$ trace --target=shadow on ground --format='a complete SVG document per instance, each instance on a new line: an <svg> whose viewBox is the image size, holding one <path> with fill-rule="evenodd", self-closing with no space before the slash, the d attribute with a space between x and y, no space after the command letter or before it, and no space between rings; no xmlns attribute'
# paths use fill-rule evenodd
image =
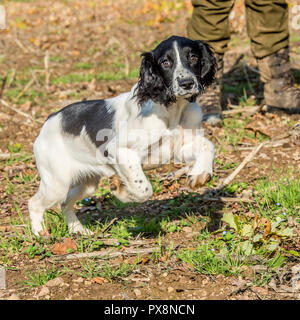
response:
<svg viewBox="0 0 300 320"><path fill-rule="evenodd" d="M220 228L220 221L223 215L222 210L227 204L220 199L225 193L219 192L217 196L213 194L212 190L208 190L201 194L195 192L183 193L176 196L161 200L150 200L142 204L134 203L123 204L110 194L101 198L92 198L92 203L101 203L101 210L91 206L94 210L87 212L84 208L78 211L77 215L84 224L110 223L115 217L119 222L127 220L128 231L132 236L136 236L141 233L143 236L152 237L157 237L158 234L165 234L166 230L163 226L179 223L180 219L190 216L200 221L205 222L205 228L210 232L214 232Z"/></svg>

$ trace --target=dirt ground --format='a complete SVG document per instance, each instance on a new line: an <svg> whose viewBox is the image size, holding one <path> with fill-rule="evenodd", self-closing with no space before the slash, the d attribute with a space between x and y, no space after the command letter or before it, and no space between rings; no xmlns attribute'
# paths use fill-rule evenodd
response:
<svg viewBox="0 0 300 320"><path fill-rule="evenodd" d="M166 179L169 168L153 171L149 175L156 187L153 197L146 203L131 207L113 203L106 193L96 194L91 203L78 205L78 216L84 220L89 212L93 220L103 223L102 233L95 236L94 241L104 241L104 245L90 250L78 250L83 238L74 236L71 241L76 244L76 249L53 253L53 246L63 243L67 237L49 238L40 243L27 233L28 219L27 201L37 190L39 180L32 152L33 143L44 121L49 114L74 101L98 98L107 98L129 90L137 80L141 53L152 49L162 40L172 35L186 36L186 25L192 11L190 1L139 1L135 0L99 1L52 1L38 0L34 1L3 1L7 14L7 30L0 30L0 243L1 264L6 270L6 289L0 289L0 299L93 300L163 299L202 300L298 300L300 296L300 281L291 270L300 264L299 219L300 207L296 204L287 225L293 232L292 238L280 238L280 247L267 257L271 259L280 253L285 260L276 271L269 272L262 263L242 266L236 274L202 272L179 256L181 250L194 250L199 244L199 235L205 228L215 241L221 232L227 232L221 219L224 213L229 212L243 217L244 221L254 221L257 213L265 210L260 207L257 183L264 177L276 188L279 180L289 175L289 181L300 181L300 115L261 111L263 95L256 62L252 55L245 27L243 1L236 1L235 14L231 20L232 40L225 58L225 94L228 104L224 114L225 124L221 129L204 126L206 136L216 145L216 158L213 180L197 191L197 195L205 195L227 177L260 142L267 142L234 179L230 189L226 189L218 197L210 194L207 200L191 200L193 193L186 189L184 176L178 180ZM83 265L87 258L69 258L70 253L117 253L105 260L99 258L92 261L101 267L108 263L115 268L125 262L133 269L115 276L86 275ZM122 218L128 224L132 216L146 223L160 217L159 226L167 218L167 229L131 233L126 244L106 245L105 241L126 239L113 229L116 220L121 231ZM300 33L291 29L291 52L292 68L299 87L300 81ZM53 268L64 271L41 284L29 285L30 275ZM173 214L172 200L182 209L179 214ZM29 253L35 244L42 247L44 251ZM156 257L150 250L155 247L161 251ZM137 254L130 254L130 250L141 252L137 263ZM193 212L194 221L185 214ZM208 215L211 219L208 224L205 219ZM261 219L271 219L268 214ZM106 188L105 180L100 187ZM281 211L293 209L284 207Z"/></svg>

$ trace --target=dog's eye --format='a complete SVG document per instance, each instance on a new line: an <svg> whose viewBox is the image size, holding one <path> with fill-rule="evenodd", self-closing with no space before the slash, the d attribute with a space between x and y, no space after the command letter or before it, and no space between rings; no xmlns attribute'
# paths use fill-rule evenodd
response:
<svg viewBox="0 0 300 320"><path fill-rule="evenodd" d="M197 63L198 61L198 56L197 56L193 54L192 55L191 53L190 58L191 63Z"/></svg>
<svg viewBox="0 0 300 320"><path fill-rule="evenodd" d="M168 68L166 67L170 67L171 64L169 60L163 60L161 63L163 67Z"/></svg>

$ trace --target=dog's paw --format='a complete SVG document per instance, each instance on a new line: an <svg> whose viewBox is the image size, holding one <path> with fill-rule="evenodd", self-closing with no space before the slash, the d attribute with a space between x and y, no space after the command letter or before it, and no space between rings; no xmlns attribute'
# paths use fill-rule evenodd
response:
<svg viewBox="0 0 300 320"><path fill-rule="evenodd" d="M199 175L196 175L188 176L187 181L187 186L191 188L191 189L195 189L198 187L205 185L211 178L211 174L206 172L203 173Z"/></svg>
<svg viewBox="0 0 300 320"><path fill-rule="evenodd" d="M75 222L68 225L69 230L71 233L84 235L85 236L90 236L94 235L94 232L86 228L78 221L79 222Z"/></svg>
<svg viewBox="0 0 300 320"><path fill-rule="evenodd" d="M122 188L122 183L120 177L117 175L113 175L111 179L109 184L110 188L111 191L120 192L121 186Z"/></svg>
<svg viewBox="0 0 300 320"><path fill-rule="evenodd" d="M109 184L111 193L123 203L134 202L134 201L128 192L125 186L118 175L114 175L110 180L110 182Z"/></svg>

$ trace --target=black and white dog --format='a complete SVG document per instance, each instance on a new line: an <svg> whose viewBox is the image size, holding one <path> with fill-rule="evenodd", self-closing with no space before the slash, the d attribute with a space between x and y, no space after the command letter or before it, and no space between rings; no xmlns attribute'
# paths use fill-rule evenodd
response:
<svg viewBox="0 0 300 320"><path fill-rule="evenodd" d="M152 195L152 187L145 175L143 169L170 162L185 163L191 164L188 181L191 187L204 184L212 175L214 156L214 145L204 137L201 130L202 110L195 102L196 97L202 93L214 80L216 61L208 45L201 41L193 41L184 37L172 36L158 45L153 51L143 53L139 80L130 91L113 98L102 100L83 101L72 104L49 116L34 144L34 151L41 180L38 192L29 201L29 209L32 231L37 236L43 229L44 211L59 203L66 218L67 224L71 232L90 233L81 224L75 214L73 207L76 201L93 194L97 187L101 176L112 177L117 175L122 183L113 188L113 193L123 202L131 201L140 202L148 200Z"/></svg>

